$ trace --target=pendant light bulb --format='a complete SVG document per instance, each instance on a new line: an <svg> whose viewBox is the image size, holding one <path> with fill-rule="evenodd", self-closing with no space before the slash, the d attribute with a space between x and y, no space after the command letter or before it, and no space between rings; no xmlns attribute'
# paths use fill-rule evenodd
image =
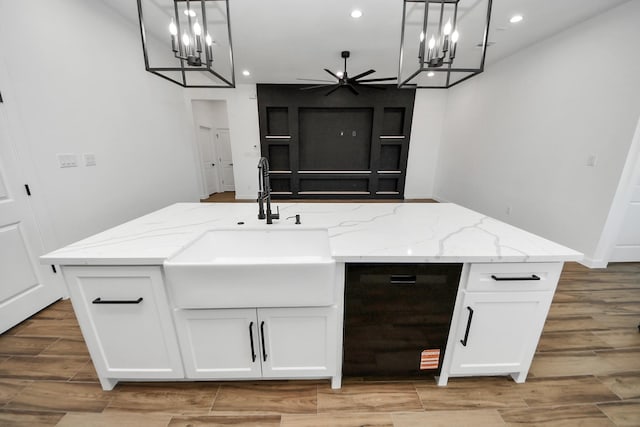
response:
<svg viewBox="0 0 640 427"><path fill-rule="evenodd" d="M177 27L175 23L173 17L169 25L169 31L172 36L176 36L177 34Z"/></svg>
<svg viewBox="0 0 640 427"><path fill-rule="evenodd" d="M419 40L420 38L420 42L423 42L425 37L424 32L421 32L420 35Z"/></svg>
<svg viewBox="0 0 640 427"><path fill-rule="evenodd" d="M452 21L448 20L444 27L443 32L444 35L447 36L451 34L452 27L451 22Z"/></svg>
<svg viewBox="0 0 640 427"><path fill-rule="evenodd" d="M190 45L190 39L187 33L185 31L182 36L182 41L184 46L186 47Z"/></svg>
<svg viewBox="0 0 640 427"><path fill-rule="evenodd" d="M201 26L200 25L198 21L196 21L193 25L193 29L194 33L196 36L200 36L202 32Z"/></svg>
<svg viewBox="0 0 640 427"><path fill-rule="evenodd" d="M435 46L436 42L434 36L432 36L428 43L428 47L429 49L433 49Z"/></svg>
<svg viewBox="0 0 640 427"><path fill-rule="evenodd" d="M213 40L209 33L207 32L205 39L207 46L212 46L213 42Z"/></svg>
<svg viewBox="0 0 640 427"><path fill-rule="evenodd" d="M457 43L457 42L459 38L459 34L457 30L453 32L451 36L451 39L453 43Z"/></svg>

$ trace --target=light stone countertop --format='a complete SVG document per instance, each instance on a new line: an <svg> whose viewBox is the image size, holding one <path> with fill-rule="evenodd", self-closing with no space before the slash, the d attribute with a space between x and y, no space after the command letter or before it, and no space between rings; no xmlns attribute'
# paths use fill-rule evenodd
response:
<svg viewBox="0 0 640 427"><path fill-rule="evenodd" d="M125 223L42 256L41 263L65 265L159 265L207 231L219 228L328 228L331 252L337 262L557 262L582 260L583 254L502 222L452 203L275 203L271 206L279 206L281 219L270 225L257 218L257 203L178 203ZM301 225L294 225L294 218L284 219L296 214L301 214Z"/></svg>

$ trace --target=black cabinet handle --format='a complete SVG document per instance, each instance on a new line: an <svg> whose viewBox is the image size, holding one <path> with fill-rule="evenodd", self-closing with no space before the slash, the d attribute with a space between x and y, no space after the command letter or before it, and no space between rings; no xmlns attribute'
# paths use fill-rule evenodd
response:
<svg viewBox="0 0 640 427"><path fill-rule="evenodd" d="M474 311L471 307L467 307L467 308L469 312L468 317L464 339L459 341L461 342L463 346L466 346L467 344L469 333Z"/></svg>
<svg viewBox="0 0 640 427"><path fill-rule="evenodd" d="M92 301L93 304L138 304L143 301L143 300L142 296L135 300L103 300L99 297Z"/></svg>
<svg viewBox="0 0 640 427"><path fill-rule="evenodd" d="M416 275L407 275L400 274L396 275L391 275L390 278L390 284L415 284L416 282Z"/></svg>
<svg viewBox="0 0 640 427"><path fill-rule="evenodd" d="M491 276L492 279L496 281L530 281L541 280L539 276L532 274L531 276L519 277L498 277L494 275Z"/></svg>
<svg viewBox="0 0 640 427"><path fill-rule="evenodd" d="M253 332L252 328L253 326L253 322L250 322L249 329L250 341L252 358L252 362L255 362L256 360L256 355L254 345L253 336Z"/></svg>
<svg viewBox="0 0 640 427"><path fill-rule="evenodd" d="M263 361L265 361L266 363L267 357L265 345L264 325L264 323L266 322L262 321L261 324L260 328L261 336L262 349L263 357Z"/></svg>

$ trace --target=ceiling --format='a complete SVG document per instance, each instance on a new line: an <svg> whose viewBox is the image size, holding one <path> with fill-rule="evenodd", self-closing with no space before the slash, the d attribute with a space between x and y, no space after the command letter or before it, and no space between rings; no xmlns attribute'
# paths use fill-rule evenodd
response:
<svg viewBox="0 0 640 427"><path fill-rule="evenodd" d="M348 68L351 75L373 68L377 70L370 78L397 76L398 69L403 1L397 0L229 0L229 4L236 78L236 83L305 83L301 79L330 79L324 68L335 70L342 69L341 50L351 50ZM488 48L485 69L489 70L497 61L524 48L629 0L493 0L489 41L495 43ZM138 22L136 0L102 0L127 19ZM523 14L524 20L517 24L509 24L509 18L516 13ZM354 19L349 15L354 8L363 11L362 18ZM250 70L251 76L243 76L242 70Z"/></svg>

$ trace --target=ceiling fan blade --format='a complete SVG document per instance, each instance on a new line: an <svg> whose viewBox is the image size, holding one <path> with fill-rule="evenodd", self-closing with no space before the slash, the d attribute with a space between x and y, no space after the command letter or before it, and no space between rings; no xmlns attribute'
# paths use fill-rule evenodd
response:
<svg viewBox="0 0 640 427"><path fill-rule="evenodd" d="M301 88L299 89L302 90L310 90L314 89L330 87L334 85L332 84L317 84L319 85L314 85Z"/></svg>
<svg viewBox="0 0 640 427"><path fill-rule="evenodd" d="M303 81L317 82L321 82L336 83L332 80L318 79L297 78L296 79L296 80Z"/></svg>
<svg viewBox="0 0 640 427"><path fill-rule="evenodd" d="M338 80L340 80L340 77L339 77L334 73L328 69L325 68L324 70Z"/></svg>
<svg viewBox="0 0 640 427"><path fill-rule="evenodd" d="M373 69L369 69L371 70L366 71L355 76L349 78L348 80L351 81L356 80L362 77L364 77L375 72L375 70Z"/></svg>
<svg viewBox="0 0 640 427"><path fill-rule="evenodd" d="M377 82L388 81L397 80L397 77L387 77L383 78L379 78L369 79L358 80L358 83L367 82Z"/></svg>
<svg viewBox="0 0 640 427"><path fill-rule="evenodd" d="M386 90L386 87L379 85L362 84L358 84L359 87L365 87L373 89L382 90Z"/></svg>
<svg viewBox="0 0 640 427"><path fill-rule="evenodd" d="M328 92L324 94L326 95L324 96L327 96L339 89L342 86L340 85L335 85L335 87Z"/></svg>
<svg viewBox="0 0 640 427"><path fill-rule="evenodd" d="M347 84L346 87L355 95L359 95L359 93L351 84Z"/></svg>

